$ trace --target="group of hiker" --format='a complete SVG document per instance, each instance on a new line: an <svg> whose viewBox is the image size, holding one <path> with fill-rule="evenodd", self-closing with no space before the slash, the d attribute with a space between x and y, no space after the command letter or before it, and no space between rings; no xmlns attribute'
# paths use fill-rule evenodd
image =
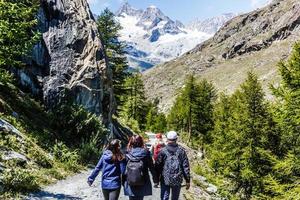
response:
<svg viewBox="0 0 300 200"><path fill-rule="evenodd" d="M160 184L161 192L161 200L168 200L171 195L171 200L178 200L179 198L182 185L184 178L186 183L185 187L189 190L190 184L190 169L188 157L183 147L177 144L178 135L175 131L171 131L166 134L167 140L165 145L161 134L156 134L156 142L151 146L150 151L146 148L143 137L139 135L133 135L129 140L126 151L122 154L120 141L115 139L110 141L106 149L103 153L98 163L88 179L88 183L90 187L101 170L102 172L102 190L105 200L117 200L119 197L122 185L124 188L124 194L129 197L129 200L143 200L145 196L152 196L152 185L149 173L149 170L152 176L154 187L158 188Z"/></svg>

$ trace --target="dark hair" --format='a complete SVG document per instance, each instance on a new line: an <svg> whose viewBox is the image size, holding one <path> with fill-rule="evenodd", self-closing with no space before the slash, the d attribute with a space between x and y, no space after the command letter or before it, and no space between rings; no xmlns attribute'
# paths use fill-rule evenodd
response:
<svg viewBox="0 0 300 200"><path fill-rule="evenodd" d="M124 159L125 158L123 154L120 149L120 141L116 139L115 139L111 141L110 141L108 145L107 150L109 150L113 153L112 160L114 162L120 161Z"/></svg>
<svg viewBox="0 0 300 200"><path fill-rule="evenodd" d="M133 148L137 148L138 147L143 148L144 146L144 139L139 135L133 135L130 139L128 144L127 149L130 150Z"/></svg>

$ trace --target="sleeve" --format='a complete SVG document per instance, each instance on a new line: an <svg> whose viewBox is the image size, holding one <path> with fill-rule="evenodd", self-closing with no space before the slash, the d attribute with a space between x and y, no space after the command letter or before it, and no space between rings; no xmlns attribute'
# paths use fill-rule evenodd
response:
<svg viewBox="0 0 300 200"><path fill-rule="evenodd" d="M147 164L152 176L153 180L154 183L158 183L158 181L155 168L152 157L151 156L149 151L148 150L147 159Z"/></svg>
<svg viewBox="0 0 300 200"><path fill-rule="evenodd" d="M156 161L155 164L156 175L157 181L159 181L162 173L164 162L164 155L163 151L160 151L159 153Z"/></svg>
<svg viewBox="0 0 300 200"><path fill-rule="evenodd" d="M187 183L190 183L190 178L191 180L190 173L190 166L187 154L186 153L184 150L182 150L183 154L182 152L183 158L183 174L185 179Z"/></svg>
<svg viewBox="0 0 300 200"><path fill-rule="evenodd" d="M93 183L95 179L98 175L101 170L102 170L103 164L103 156L101 156L101 157L92 173L91 174L88 178L88 181L92 183Z"/></svg>

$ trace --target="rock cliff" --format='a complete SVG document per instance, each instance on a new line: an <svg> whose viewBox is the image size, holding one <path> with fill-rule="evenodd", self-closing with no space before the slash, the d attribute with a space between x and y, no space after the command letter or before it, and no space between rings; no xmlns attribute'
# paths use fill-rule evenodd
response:
<svg viewBox="0 0 300 200"><path fill-rule="evenodd" d="M82 105L89 111L102 116L105 122L110 122L112 114L114 110L114 100L112 88L112 74L111 70L107 65L102 45L100 40L95 21L88 5L87 0L41 0L41 5L38 15L38 28L42 35L42 41L34 47L31 60L29 62L29 67L18 72L22 85L28 88L33 93L43 98L46 106L51 107L57 103L62 95L63 91L68 90L74 98L78 104Z"/></svg>

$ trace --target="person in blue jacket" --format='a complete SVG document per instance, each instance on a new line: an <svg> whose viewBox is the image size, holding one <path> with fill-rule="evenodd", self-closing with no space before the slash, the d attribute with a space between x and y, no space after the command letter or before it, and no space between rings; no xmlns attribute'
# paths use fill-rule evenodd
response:
<svg viewBox="0 0 300 200"><path fill-rule="evenodd" d="M127 178L125 179L124 188L124 195L129 196L129 200L143 200L145 195L146 196L151 196L152 194L152 186L150 178L149 171L149 169L151 173L155 184L157 184L159 180L156 180L155 170L152 158L149 151L145 148L144 141L142 137L138 135L133 135L129 141L127 149L126 157L127 165L125 175ZM129 164L130 160L141 161L143 162L143 167L142 171L144 182L143 184L136 186L130 185L129 179L128 176Z"/></svg>
<svg viewBox="0 0 300 200"><path fill-rule="evenodd" d="M121 182L122 175L123 175L125 171L126 163L125 157L122 153L120 149L120 141L115 139L116 140L113 140L109 143L107 148L104 152L95 168L91 174L88 178L88 184L91 186L96 178L100 171L102 171L102 190L105 200L116 200L119 198L122 181Z"/></svg>

